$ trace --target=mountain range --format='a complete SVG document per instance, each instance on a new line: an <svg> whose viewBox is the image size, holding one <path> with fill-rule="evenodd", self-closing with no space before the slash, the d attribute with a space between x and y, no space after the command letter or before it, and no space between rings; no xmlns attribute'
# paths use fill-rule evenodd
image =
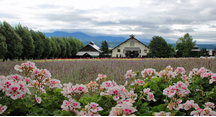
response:
<svg viewBox="0 0 216 117"><path fill-rule="evenodd" d="M84 43L86 45L91 41L93 41L96 45L100 47L101 46L101 42L103 41L107 41L110 48L114 48L115 47L121 43L128 39L128 38L121 37L105 36L91 36L86 34L82 32L77 32L69 33L61 31L54 31L56 32L48 33L44 33L46 37L52 37L50 36L57 37L68 37L73 36L71 37L76 38L78 39ZM216 44L196 44L199 48L199 49L203 48L207 48L207 49L211 50L215 49L216 45ZM148 46L149 42L140 41L143 43ZM171 44L173 45L174 48L175 46L175 44Z"/></svg>

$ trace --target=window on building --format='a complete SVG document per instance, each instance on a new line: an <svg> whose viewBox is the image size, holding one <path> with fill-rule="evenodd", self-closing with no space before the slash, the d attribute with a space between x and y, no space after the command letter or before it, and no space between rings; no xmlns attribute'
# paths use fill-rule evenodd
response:
<svg viewBox="0 0 216 117"><path fill-rule="evenodd" d="M121 59L121 55L120 53L120 57Z"/></svg>
<svg viewBox="0 0 216 117"><path fill-rule="evenodd" d="M133 40L130 44L131 47L134 47L134 43Z"/></svg>
<svg viewBox="0 0 216 117"><path fill-rule="evenodd" d="M147 53L147 49L144 49L144 52Z"/></svg>
<svg viewBox="0 0 216 117"><path fill-rule="evenodd" d="M118 58L118 54L116 54L116 58Z"/></svg>
<svg viewBox="0 0 216 117"><path fill-rule="evenodd" d="M117 52L120 52L120 49L118 49Z"/></svg>

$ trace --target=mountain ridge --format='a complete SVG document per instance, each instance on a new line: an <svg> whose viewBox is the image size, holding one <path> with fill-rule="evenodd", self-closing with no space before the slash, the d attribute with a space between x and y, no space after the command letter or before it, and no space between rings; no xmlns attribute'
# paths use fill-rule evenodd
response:
<svg viewBox="0 0 216 117"><path fill-rule="evenodd" d="M110 48L113 48L117 46L121 43L127 40L128 38L121 37L105 36L91 36L86 34L82 32L75 32L71 33L60 31L54 31L56 32L49 33L45 33L44 32L45 36L49 37L53 36L54 37L68 37L73 36L71 37L76 38L78 39L84 43L86 45L91 41L92 41L99 47L101 46L101 42L103 41L107 41ZM200 49L205 47L206 48L210 50L211 50L215 49L216 45L216 44L196 44L199 48ZM141 41L143 43L148 46L149 42ZM176 44L174 43L170 43L173 45L174 48Z"/></svg>

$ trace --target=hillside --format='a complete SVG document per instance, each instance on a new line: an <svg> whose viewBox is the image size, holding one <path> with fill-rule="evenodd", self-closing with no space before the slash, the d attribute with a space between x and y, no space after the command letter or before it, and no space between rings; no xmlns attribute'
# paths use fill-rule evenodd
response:
<svg viewBox="0 0 216 117"><path fill-rule="evenodd" d="M124 41L128 39L128 38L121 37L105 36L90 36L84 33L80 32L69 33L60 31L56 31L52 33L43 33L48 37L52 36L57 37L69 37L71 36L78 39L84 43L86 45L91 41L93 41L96 45L100 47L101 46L101 42L103 41L107 41L110 48L114 48L115 47ZM200 49L205 47L206 48L210 50L211 50L215 49L216 45L216 44L197 44L197 45L199 48ZM143 43L148 46L149 42L145 42L141 41ZM174 48L176 44L172 44L173 46Z"/></svg>

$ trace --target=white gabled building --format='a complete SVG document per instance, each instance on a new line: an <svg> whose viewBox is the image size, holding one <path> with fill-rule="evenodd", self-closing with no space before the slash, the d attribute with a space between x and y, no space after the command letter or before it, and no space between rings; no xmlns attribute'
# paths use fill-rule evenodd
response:
<svg viewBox="0 0 216 117"><path fill-rule="evenodd" d="M91 58L94 57L98 57L101 52L99 47L98 46L94 44L95 43L91 41L90 43L81 49L80 49L76 55L78 57L87 58L87 57Z"/></svg>
<svg viewBox="0 0 216 117"><path fill-rule="evenodd" d="M134 35L130 35L130 38L120 44L114 48L112 50L112 57L128 57L130 58L143 57L147 56L148 51L149 53L149 48L144 44L135 38L134 39Z"/></svg>

